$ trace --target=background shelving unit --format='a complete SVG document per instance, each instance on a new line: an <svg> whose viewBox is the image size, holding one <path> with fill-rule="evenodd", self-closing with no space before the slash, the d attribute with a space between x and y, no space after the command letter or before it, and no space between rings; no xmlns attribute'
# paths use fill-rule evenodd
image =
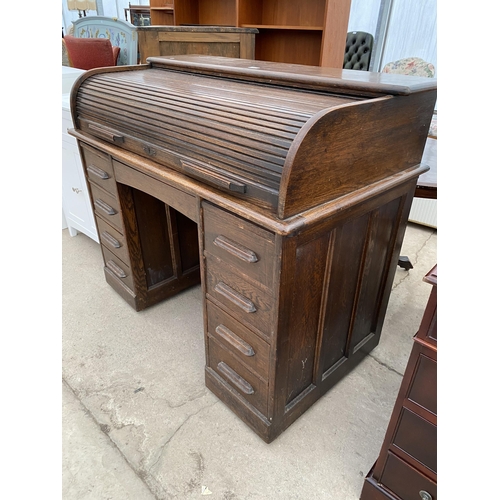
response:
<svg viewBox="0 0 500 500"><path fill-rule="evenodd" d="M245 28L255 28L259 30L255 42L255 58L261 60L342 68L351 0L168 0L150 0L152 25L163 25L167 24L179 26L190 25L229 26Z"/></svg>

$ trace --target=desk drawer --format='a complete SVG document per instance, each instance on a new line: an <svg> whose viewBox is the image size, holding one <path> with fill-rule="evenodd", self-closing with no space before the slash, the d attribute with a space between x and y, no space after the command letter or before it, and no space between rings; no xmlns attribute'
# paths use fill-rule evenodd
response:
<svg viewBox="0 0 500 500"><path fill-rule="evenodd" d="M213 337L209 337L209 367L211 368L228 383L238 391L238 393L263 414L267 416L267 401L268 389L267 382L265 382L255 375L242 364L236 358L231 355L229 351L218 343Z"/></svg>
<svg viewBox="0 0 500 500"><path fill-rule="evenodd" d="M253 371L266 380L268 378L269 368L269 357L270 349L267 343L209 301L207 301L208 333L216 339L220 344L224 346L243 363Z"/></svg>
<svg viewBox="0 0 500 500"><path fill-rule="evenodd" d="M205 237L204 246L205 250L237 268L247 278L263 284L272 294L275 280L274 273L275 251L274 234L236 216L230 214L207 203L203 203L204 211L204 229Z"/></svg>
<svg viewBox="0 0 500 500"><path fill-rule="evenodd" d="M112 274L126 285L132 290L134 290L133 277L131 271L130 266L122 261L105 247L101 245L105 266L110 270Z"/></svg>
<svg viewBox="0 0 500 500"><path fill-rule="evenodd" d="M274 317L275 315L274 298L244 279L240 276L231 272L220 259L208 254L206 257L207 293L227 307L235 318L256 328L262 332L266 337L270 337L274 332Z"/></svg>
<svg viewBox="0 0 500 500"><path fill-rule="evenodd" d="M105 221L99 217L96 217L97 226L98 226L99 237L101 244L105 246L122 261L128 264L129 262L129 255L128 250L124 236Z"/></svg>
<svg viewBox="0 0 500 500"><path fill-rule="evenodd" d="M379 482L394 493L401 499L413 499L418 500L425 498L425 494L419 492L426 492L429 496L426 497L433 500L437 500L437 485L428 478L420 473L408 464L389 452L383 473Z"/></svg>
<svg viewBox="0 0 500 500"><path fill-rule="evenodd" d="M437 365L436 361L427 356L423 353L420 353L416 365L416 369L408 391L408 399L419 405L435 415L437 415Z"/></svg>
<svg viewBox="0 0 500 500"><path fill-rule="evenodd" d="M403 407L401 416L393 442L395 446L417 460L435 473L437 473L437 427L413 412Z"/></svg>
<svg viewBox="0 0 500 500"><path fill-rule="evenodd" d="M85 167L88 179L93 183L98 185L115 197L118 197L116 183L113 169L111 159L108 155L86 145L82 145L82 150L85 162Z"/></svg>
<svg viewBox="0 0 500 500"><path fill-rule="evenodd" d="M113 227L121 233L123 233L123 225L119 205L119 201L108 193L92 183L90 183L92 193L94 210L95 214L101 217Z"/></svg>

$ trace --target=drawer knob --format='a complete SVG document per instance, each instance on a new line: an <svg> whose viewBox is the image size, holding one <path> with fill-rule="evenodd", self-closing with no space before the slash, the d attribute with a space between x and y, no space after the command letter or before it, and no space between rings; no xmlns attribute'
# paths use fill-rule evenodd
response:
<svg viewBox="0 0 500 500"><path fill-rule="evenodd" d="M255 352L251 345L246 342L224 325L218 325L215 330L219 335L235 348L243 354L248 357L254 356Z"/></svg>
<svg viewBox="0 0 500 500"><path fill-rule="evenodd" d="M113 215L117 214L117 211L112 207L103 201L99 199L96 199L94 203L95 207L99 209L108 215Z"/></svg>
<svg viewBox="0 0 500 500"><path fill-rule="evenodd" d="M242 193L246 193L246 184L233 180L218 172L211 170L208 165L205 167L181 160L181 164L183 169L186 173L214 184L234 192Z"/></svg>
<svg viewBox="0 0 500 500"><path fill-rule="evenodd" d="M106 231L104 231L101 235L101 237L105 240L112 246L117 249L118 248L122 247L121 246L120 242L112 236Z"/></svg>
<svg viewBox="0 0 500 500"><path fill-rule="evenodd" d="M244 379L225 363L221 361L218 363L217 368L219 372L223 374L237 387L244 393L250 395L254 393L253 387Z"/></svg>
<svg viewBox="0 0 500 500"><path fill-rule="evenodd" d="M125 137L110 130L105 129L93 123L89 123L88 126L89 130L93 131L102 137L103 137L116 143L124 143Z"/></svg>
<svg viewBox="0 0 500 500"><path fill-rule="evenodd" d="M116 263L111 260L106 262L106 266L119 278L124 278L127 276L124 270L117 265Z"/></svg>
<svg viewBox="0 0 500 500"><path fill-rule="evenodd" d="M422 500L433 500L433 498L431 494L424 490L421 490L419 493L420 496Z"/></svg>
<svg viewBox="0 0 500 500"><path fill-rule="evenodd" d="M248 313L252 313L257 310L253 302L249 299L240 294L229 286L223 282L218 282L214 290L223 296L235 305L243 310Z"/></svg>
<svg viewBox="0 0 500 500"><path fill-rule="evenodd" d="M102 180L110 179L109 178L109 176L107 172L94 165L89 165L87 168L87 172L96 176Z"/></svg>
<svg viewBox="0 0 500 500"><path fill-rule="evenodd" d="M250 263L254 263L258 261L257 255L251 250L219 234L214 241L214 245L224 250L243 261Z"/></svg>

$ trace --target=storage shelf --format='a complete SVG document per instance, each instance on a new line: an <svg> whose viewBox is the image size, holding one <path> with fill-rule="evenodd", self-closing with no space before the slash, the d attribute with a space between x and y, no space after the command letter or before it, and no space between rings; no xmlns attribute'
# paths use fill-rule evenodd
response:
<svg viewBox="0 0 500 500"><path fill-rule="evenodd" d="M275 0L150 0L151 18L151 26L228 26L256 29L260 31L255 36L255 56L270 61L342 68L343 63L351 0Z"/></svg>
<svg viewBox="0 0 500 500"><path fill-rule="evenodd" d="M317 31L323 31L323 27L319 26L304 26L274 25L265 25L245 24L241 24L241 27L261 29L287 30L294 30Z"/></svg>

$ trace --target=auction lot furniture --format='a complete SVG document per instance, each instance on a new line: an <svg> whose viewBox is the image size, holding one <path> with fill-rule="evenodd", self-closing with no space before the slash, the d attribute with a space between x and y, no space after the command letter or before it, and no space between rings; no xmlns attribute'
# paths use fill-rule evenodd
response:
<svg viewBox="0 0 500 500"><path fill-rule="evenodd" d="M270 61L342 68L344 59L344 51L350 11L351 0L257 0L150 0L151 24L163 26L169 25L182 26L191 25L248 28L257 29L255 55L256 59Z"/></svg>
<svg viewBox="0 0 500 500"><path fill-rule="evenodd" d="M264 440L271 442L378 344L417 177L427 169L420 162L437 93L434 80L221 57L179 56L149 58L148 65L110 68L89 71L77 81L70 97L75 136L80 146L100 236L106 281L138 312L202 280L207 386Z"/></svg>
<svg viewBox="0 0 500 500"><path fill-rule="evenodd" d="M197 26L149 26L137 28L141 62L146 63L149 56L164 56L194 54L251 59L255 58L255 39L256 29L246 28Z"/></svg>
<svg viewBox="0 0 500 500"><path fill-rule="evenodd" d="M360 500L437 500L437 265L426 276L424 280L433 286L419 330L415 336L413 346L379 457L366 478Z"/></svg>

